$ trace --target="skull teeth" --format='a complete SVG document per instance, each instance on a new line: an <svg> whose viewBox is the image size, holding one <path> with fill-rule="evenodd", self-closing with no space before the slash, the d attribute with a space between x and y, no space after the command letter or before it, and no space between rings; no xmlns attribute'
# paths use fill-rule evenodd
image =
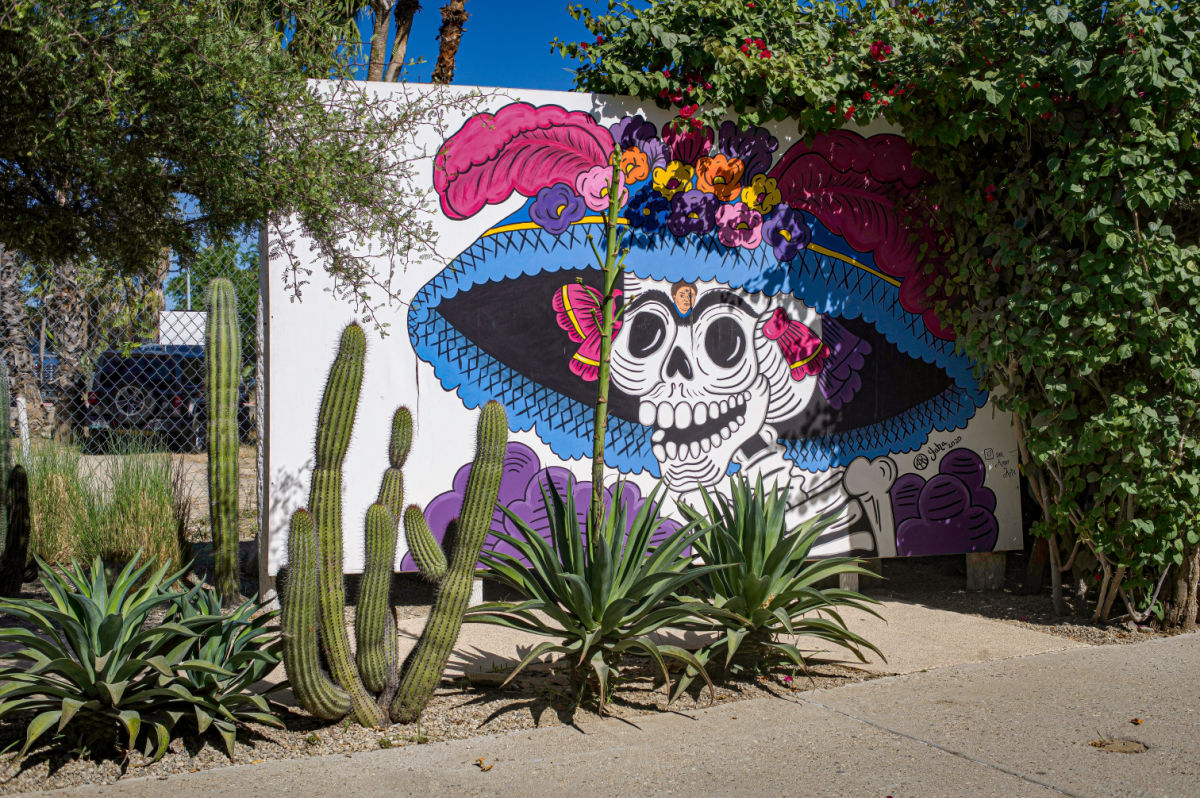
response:
<svg viewBox="0 0 1200 798"><path fill-rule="evenodd" d="M639 422L655 427L651 438L655 455L659 460L681 458L695 459L718 446L744 425L746 408L751 396L750 390L738 394L708 401L683 398L660 400L643 400L638 409Z"/></svg>

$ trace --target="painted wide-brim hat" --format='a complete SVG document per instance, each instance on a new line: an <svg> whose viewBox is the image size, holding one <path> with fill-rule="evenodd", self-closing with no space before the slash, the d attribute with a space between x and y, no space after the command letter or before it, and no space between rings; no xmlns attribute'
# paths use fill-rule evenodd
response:
<svg viewBox="0 0 1200 798"><path fill-rule="evenodd" d="M962 428L986 399L967 358L955 352L953 333L941 324L928 297L938 263L922 259L922 244L930 229L918 203L925 174L912 165L912 152L902 137L838 131L795 144L777 159L778 140L762 127L741 131L727 121L715 136L708 126L658 127L638 115L605 127L585 112L515 102L495 112L475 115L444 143L435 161L434 183L445 215L462 220L517 193L529 199L519 210L487 230L415 293L410 305L407 328L417 355L431 365L440 383L471 409L493 399L504 403L513 430L532 430L556 455L567 460L588 457L591 451L601 273L594 246L602 251L615 152L619 152L618 186L627 283L720 284L752 300L770 319L762 328L780 348L798 380L815 375L821 387L803 413L773 427L790 458L809 471L847 464L856 457L915 450L935 431ZM659 472L651 441L653 427L639 421L637 400L613 387L609 407L607 462L624 473ZM804 308L820 316L819 335L798 320Z"/></svg>

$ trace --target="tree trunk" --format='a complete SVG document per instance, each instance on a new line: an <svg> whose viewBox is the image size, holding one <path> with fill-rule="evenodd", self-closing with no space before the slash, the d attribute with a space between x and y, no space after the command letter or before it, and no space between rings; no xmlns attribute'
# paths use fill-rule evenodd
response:
<svg viewBox="0 0 1200 798"><path fill-rule="evenodd" d="M440 48L438 59L431 78L434 83L448 84L452 82L454 74L456 57L466 21L469 15L465 10L465 0L450 0L441 10L443 22L439 32Z"/></svg>
<svg viewBox="0 0 1200 798"><path fill-rule="evenodd" d="M1187 631L1195 630L1200 622L1200 545L1194 545L1185 550L1184 561L1176 570L1173 594L1166 608L1165 622L1167 626Z"/></svg>
<svg viewBox="0 0 1200 798"><path fill-rule="evenodd" d="M397 0L395 7L396 31L392 52L384 79L388 82L394 82L398 80L406 55L408 39L411 31L414 16L420 9L420 4L418 0Z"/></svg>
<svg viewBox="0 0 1200 798"><path fill-rule="evenodd" d="M23 396L36 419L40 414L42 402L37 364L28 346L31 335L22 273L16 254L0 246L0 327L3 333L3 355L10 365L11 385L14 396Z"/></svg>
<svg viewBox="0 0 1200 798"><path fill-rule="evenodd" d="M170 272L171 256L171 250L168 246L162 250L157 265L157 269L150 299L151 309L153 317L153 329L151 333L156 343L162 343L161 336L163 326L162 314L166 311L165 285Z"/></svg>
<svg viewBox="0 0 1200 798"><path fill-rule="evenodd" d="M383 79L387 52L387 36L394 0L372 0L370 7L373 13L373 30L368 68L367 81L379 81Z"/></svg>
<svg viewBox="0 0 1200 798"><path fill-rule="evenodd" d="M88 375L85 371L88 348L88 318L90 310L79 277L77 263L66 262L55 266L53 277L56 291L48 304L49 325L55 336L59 364L55 379L58 390L56 420L56 436L66 440L74 439L83 421Z"/></svg>

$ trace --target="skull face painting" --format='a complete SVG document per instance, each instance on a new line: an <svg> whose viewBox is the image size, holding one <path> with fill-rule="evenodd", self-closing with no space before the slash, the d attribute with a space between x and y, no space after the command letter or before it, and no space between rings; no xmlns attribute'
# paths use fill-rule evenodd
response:
<svg viewBox="0 0 1200 798"><path fill-rule="evenodd" d="M612 383L622 392L638 400L638 421L653 428L652 451L668 487L681 491L714 486L727 474L736 452L752 438L758 436L771 413L772 398L794 411L801 410L816 386L811 378L806 385L790 386L782 353L764 337L763 299L751 297L714 282L699 283L696 302L685 316L669 298L663 281L626 279L625 334L616 337L612 354Z"/></svg>
<svg viewBox="0 0 1200 798"><path fill-rule="evenodd" d="M608 467L648 488L661 478L673 499L694 501L699 489L719 490L733 472L787 490L791 523L821 517L827 524L814 555L982 550L996 543L996 523L964 433L988 398L931 307L932 271L898 208L912 206L923 177L902 138L839 131L793 145L776 161L779 140L762 128L666 132L639 115L602 127L589 113L515 102L466 125L446 142L435 163L434 184L447 218L464 220L516 194L527 198L525 205L493 224L414 294L407 319L412 345L445 391L454 391L467 409L494 398L505 404L513 432L524 435L521 473L541 473L527 464L531 452L562 481L568 464L590 457L593 410L600 364L601 275L588 242L602 235L612 173L603 171L614 146L640 168L624 170L620 189L622 245L629 250L617 289L605 458ZM964 451L938 476L902 474L925 446L944 447L943 438ZM747 190L721 192L696 176L718 157ZM912 545L896 537L900 523L912 530ZM532 488L511 485L514 497Z"/></svg>

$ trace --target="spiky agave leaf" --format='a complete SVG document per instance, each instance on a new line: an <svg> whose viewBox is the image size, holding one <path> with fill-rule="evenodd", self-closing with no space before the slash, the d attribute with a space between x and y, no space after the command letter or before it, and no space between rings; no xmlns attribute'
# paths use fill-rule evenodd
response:
<svg viewBox="0 0 1200 798"><path fill-rule="evenodd" d="M670 687L665 658L676 659L689 666L701 664L689 651L657 643L648 636L662 627L680 625L721 612L704 603L680 599L678 593L689 584L725 565L690 567L690 559L682 554L704 533L695 522L688 523L655 546L651 539L662 523L656 486L629 524L618 485L612 504L597 527L589 517L582 529L571 490L562 495L552 484L543 488L543 502L550 525L549 541L508 509L502 508L516 528L518 534L493 533L517 552L483 551L489 577L504 583L525 597L519 602L489 602L469 609L464 620L509 627L556 639L536 646L522 658L506 682L537 660L551 653L569 658L574 689L582 691L587 673L597 681L601 709L609 696L611 682L619 677L622 657L634 650L644 654L660 667ZM594 536L595 546L584 545L587 538Z"/></svg>
<svg viewBox="0 0 1200 798"><path fill-rule="evenodd" d="M722 635L701 653L701 659L710 662L719 651L727 668L734 666L743 643L752 638L756 643L755 653L767 659L750 665L763 666L782 661L804 667L808 658L796 645L775 639L782 634L816 639L844 649L863 662L865 649L884 657L876 646L850 630L838 610L851 607L878 616L872 605L879 603L854 591L816 588L820 581L843 574L873 575L855 558L808 559L812 546L834 518L813 519L789 529L786 522L787 488L764 489L761 478L755 483L737 474L730 478L729 497L701 489L702 511L682 503L680 510L689 521L706 525L706 532L698 538L694 546L703 563L729 566L704 576L697 584L711 603L730 612L718 618L717 628ZM682 677L676 690L684 690L695 674L693 669Z"/></svg>

